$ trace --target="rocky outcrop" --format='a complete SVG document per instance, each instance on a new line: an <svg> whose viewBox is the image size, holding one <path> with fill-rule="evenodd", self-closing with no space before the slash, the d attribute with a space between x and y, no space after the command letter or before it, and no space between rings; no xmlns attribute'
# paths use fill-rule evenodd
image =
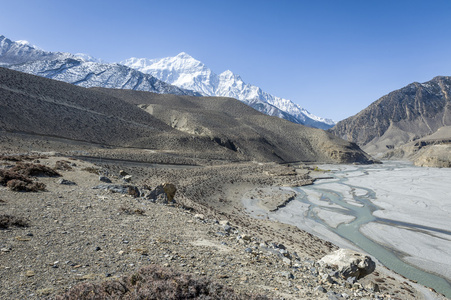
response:
<svg viewBox="0 0 451 300"><path fill-rule="evenodd" d="M450 100L451 90L451 77L439 76L426 83L413 83L403 88L390 93L381 98L356 115L339 122L329 131L344 139L356 143L371 153L383 152L400 146L410 141L416 140L436 132L440 128L451 124L451 104Z"/></svg>
<svg viewBox="0 0 451 300"><path fill-rule="evenodd" d="M342 277L346 279L352 277L359 279L371 273L375 270L376 266L375 262L368 256L349 249L339 249L330 254L325 256L320 260L319 259L319 264L327 266L337 270Z"/></svg>

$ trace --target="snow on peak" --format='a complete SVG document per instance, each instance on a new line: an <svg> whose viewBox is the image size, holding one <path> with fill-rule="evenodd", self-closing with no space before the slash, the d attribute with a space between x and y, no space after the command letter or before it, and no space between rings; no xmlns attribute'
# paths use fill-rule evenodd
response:
<svg viewBox="0 0 451 300"><path fill-rule="evenodd" d="M331 120L326 119L313 115L303 108L289 100L274 96L268 93L263 92L261 88L245 83L239 75L235 74L231 71L227 70L218 75L202 63L185 52L181 52L177 56L151 60L145 59L138 60L133 58L120 62L127 66L138 70L144 73L150 74L161 80L185 89L193 90L205 95L213 96L232 97L237 99L249 105L257 103L263 103L265 107L261 108L262 112L267 113L271 111L273 115L282 116L289 115L288 119L310 126L326 129L332 127L335 123Z"/></svg>
<svg viewBox="0 0 451 300"><path fill-rule="evenodd" d="M185 52L182 52L177 55L176 56L177 58L186 59L194 59L194 58Z"/></svg>
<svg viewBox="0 0 451 300"><path fill-rule="evenodd" d="M28 41L24 40L19 40L15 42L22 45L30 45L30 43Z"/></svg>

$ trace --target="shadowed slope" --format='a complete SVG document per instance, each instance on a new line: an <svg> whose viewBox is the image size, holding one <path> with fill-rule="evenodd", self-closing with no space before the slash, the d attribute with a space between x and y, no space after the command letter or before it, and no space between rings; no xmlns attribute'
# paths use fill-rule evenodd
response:
<svg viewBox="0 0 451 300"><path fill-rule="evenodd" d="M187 96L165 95L123 90L95 89L139 106L157 118L174 128L196 136L208 137L220 145L234 151L259 160L286 161L369 162L370 158L354 144L342 140L322 130L307 127L289 122L280 118L267 116L232 98L214 97L204 97L200 98Z"/></svg>

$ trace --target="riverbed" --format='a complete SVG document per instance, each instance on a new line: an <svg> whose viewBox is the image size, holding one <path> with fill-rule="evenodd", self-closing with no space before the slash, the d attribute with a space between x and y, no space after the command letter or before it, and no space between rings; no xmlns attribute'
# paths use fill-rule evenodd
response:
<svg viewBox="0 0 451 300"><path fill-rule="evenodd" d="M298 194L295 200L274 212L265 212L265 217L293 225L333 242L342 247L360 249L368 253L390 269L425 286L431 287L451 299L451 169L425 168L417 167L405 162L385 162L381 165L358 166L354 165L323 165L318 167L329 171L330 179L318 180L311 186L293 188Z"/></svg>

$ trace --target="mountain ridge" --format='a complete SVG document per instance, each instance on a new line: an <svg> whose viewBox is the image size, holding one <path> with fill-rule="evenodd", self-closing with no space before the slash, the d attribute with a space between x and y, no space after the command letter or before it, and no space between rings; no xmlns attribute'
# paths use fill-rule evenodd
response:
<svg viewBox="0 0 451 300"><path fill-rule="evenodd" d="M394 91L380 98L355 115L339 122L329 131L342 138L356 143L371 153L384 152L432 135L440 129L451 125L451 76L436 76L432 80L422 83L414 82L404 87Z"/></svg>
<svg viewBox="0 0 451 300"><path fill-rule="evenodd" d="M133 89L161 93L170 93L184 95L200 96L200 94L189 90L185 90L161 81L150 75L141 73L135 70L122 65L102 63L101 61L90 56L82 53L74 55L69 53L59 52L50 52L39 49L24 43L20 43L14 42L3 36L0 36L0 65L8 68L27 73L86 87L100 87Z"/></svg>
<svg viewBox="0 0 451 300"><path fill-rule="evenodd" d="M150 74L164 81L183 88L197 91L205 95L211 96L230 97L235 98L267 114L280 117L291 121L297 123L312 127L327 129L336 124L331 120L315 116L290 100L277 97L265 92L260 87L245 83L240 76L229 70L216 74L204 64L191 56L184 51L175 56L158 59L137 58L133 57L120 62L120 63L145 73Z"/></svg>

